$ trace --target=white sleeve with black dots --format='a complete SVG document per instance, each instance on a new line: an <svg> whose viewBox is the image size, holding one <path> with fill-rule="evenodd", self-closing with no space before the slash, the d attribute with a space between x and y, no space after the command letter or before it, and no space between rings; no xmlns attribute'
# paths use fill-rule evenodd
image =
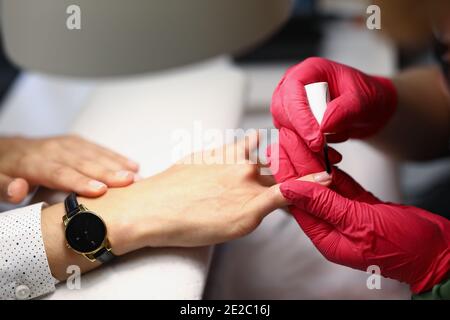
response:
<svg viewBox="0 0 450 320"><path fill-rule="evenodd" d="M35 298L54 291L55 289L55 280L52 275L49 266L42 237L41 226L41 214L43 203L37 204L21 208L0 213L0 299L5 300L10 300L14 299L23 300Z"/></svg>

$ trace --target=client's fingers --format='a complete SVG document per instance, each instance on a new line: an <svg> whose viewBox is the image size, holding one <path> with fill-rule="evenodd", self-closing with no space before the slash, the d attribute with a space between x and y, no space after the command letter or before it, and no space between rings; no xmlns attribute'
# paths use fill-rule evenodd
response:
<svg viewBox="0 0 450 320"><path fill-rule="evenodd" d="M258 148L259 142L259 134L258 130L254 129L256 130L252 130L246 134L244 138L241 139L235 143L229 145L228 148L235 148L238 158L242 160L243 159L249 159L250 155L254 150Z"/></svg>
<svg viewBox="0 0 450 320"><path fill-rule="evenodd" d="M260 140L259 130L254 130L246 136L246 141L247 141L244 147L245 153L245 158L248 159L252 156L250 155L256 151L259 146Z"/></svg>
<svg viewBox="0 0 450 320"><path fill-rule="evenodd" d="M66 191L72 191L82 196L91 197L97 197L102 195L107 191L107 187L104 183L86 176L71 168L57 163L49 163L47 166L48 173L38 176L37 184L39 184L52 189Z"/></svg>
<svg viewBox="0 0 450 320"><path fill-rule="evenodd" d="M140 167L138 163L114 151L101 146L95 146L95 147L104 152L108 157L117 162L121 164L123 169L128 170L135 172L138 172Z"/></svg>
<svg viewBox="0 0 450 320"><path fill-rule="evenodd" d="M29 190L29 186L26 180L19 178L15 179L5 175L0 174L0 201L17 204L24 200L27 195Z"/></svg>
<svg viewBox="0 0 450 320"><path fill-rule="evenodd" d="M288 206L292 203L286 198L285 198L280 189L280 184L277 184L270 187L253 199L248 203L248 208L253 212L257 212L261 219L263 218L276 209ZM296 180L302 181L313 182L325 186L329 186L332 181L332 176L325 172L316 173L307 175Z"/></svg>
<svg viewBox="0 0 450 320"><path fill-rule="evenodd" d="M303 181L314 182L325 186L329 186L332 182L332 176L325 171L324 172L316 173L307 175L302 177L296 180Z"/></svg>
<svg viewBox="0 0 450 320"><path fill-rule="evenodd" d="M131 171L127 170L122 170L114 171L99 163L95 160L89 160L81 158L70 156L68 153L62 156L63 161L59 164L65 165L87 177L96 180L105 184L109 187L123 187L129 185L134 182L134 177L135 173Z"/></svg>
<svg viewBox="0 0 450 320"><path fill-rule="evenodd" d="M251 163L258 164L258 159L252 156L253 152L258 148L259 142L259 132L255 129L248 133L241 139L237 141L233 141L220 147L203 152L202 155L205 158L217 163L230 164L248 163L251 159Z"/></svg>
<svg viewBox="0 0 450 320"><path fill-rule="evenodd" d="M265 175L259 174L257 177L258 182L263 186L268 187L272 186L276 184L276 181L273 175ZM260 168L259 170L261 170Z"/></svg>
<svg viewBox="0 0 450 320"><path fill-rule="evenodd" d="M116 171L124 170L128 170L136 173L139 169L139 164L116 152L107 148L93 143L80 137L75 137L76 141L80 143L80 145L83 149L83 155L89 159L87 160L96 160L100 164L106 167L105 168Z"/></svg>

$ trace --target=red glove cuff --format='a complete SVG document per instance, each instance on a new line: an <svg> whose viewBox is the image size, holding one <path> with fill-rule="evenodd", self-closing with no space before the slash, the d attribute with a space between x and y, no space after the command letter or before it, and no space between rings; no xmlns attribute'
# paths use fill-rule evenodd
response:
<svg viewBox="0 0 450 320"><path fill-rule="evenodd" d="M434 271L429 273L423 278L418 282L410 285L411 291L415 294L419 294L431 290L434 286L434 285L438 284L446 279L450 276L450 248L443 252L440 257L435 258L435 266L432 267Z"/></svg>
<svg viewBox="0 0 450 320"><path fill-rule="evenodd" d="M394 84L392 80L389 78L378 76L373 76L383 88L383 92L387 95L385 95L385 107L389 108L391 111L391 116L394 114L398 104L398 94L397 89Z"/></svg>

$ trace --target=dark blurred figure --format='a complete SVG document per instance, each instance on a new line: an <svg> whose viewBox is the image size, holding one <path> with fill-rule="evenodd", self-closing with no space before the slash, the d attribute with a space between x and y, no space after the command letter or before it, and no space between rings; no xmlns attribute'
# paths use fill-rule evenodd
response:
<svg viewBox="0 0 450 320"><path fill-rule="evenodd" d="M18 74L19 70L9 62L9 60L5 56L3 48L3 44L0 40L0 110L2 107L2 103L6 94L10 88Z"/></svg>

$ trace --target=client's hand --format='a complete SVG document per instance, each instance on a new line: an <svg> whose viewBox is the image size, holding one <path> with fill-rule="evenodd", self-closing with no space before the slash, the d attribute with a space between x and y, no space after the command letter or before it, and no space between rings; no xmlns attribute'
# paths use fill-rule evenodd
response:
<svg viewBox="0 0 450 320"><path fill-rule="evenodd" d="M259 172L259 165L250 163L248 155L258 142L251 137L249 143L242 141L217 149L195 154L187 158L195 162L203 158L203 163L188 164L184 161L153 177L138 182L127 188L109 190L105 196L99 199L81 199L80 201L98 212L103 213L105 221L111 225L111 239L113 250L119 255L143 247L179 246L184 247L201 246L219 243L246 235L255 229L267 215L277 208L285 207L288 203L271 177L262 177ZM306 181L314 181L314 174L301 178ZM322 182L325 186L332 181L328 180ZM232 160L233 153L238 156ZM224 157L232 161L224 161Z"/></svg>
<svg viewBox="0 0 450 320"><path fill-rule="evenodd" d="M0 139L0 201L19 203L27 196L30 186L41 186L64 191L74 191L81 195L92 197L99 196L105 193L108 187L119 187L128 185L134 181L134 174L138 169L138 165L122 156L114 152L89 142L77 136L64 136L44 139L32 139L17 137Z"/></svg>
<svg viewBox="0 0 450 320"><path fill-rule="evenodd" d="M80 202L101 216L107 225L109 240L114 254L121 255L145 247L183 247L202 246L219 243L246 235L255 229L267 215L277 208L287 206L288 202L283 195L271 176L261 176L259 172L260 167L248 160L251 150L258 145L257 137L248 137L247 142L243 141L213 150L197 153L155 176L138 182L126 188L109 189L105 195L95 199L81 197ZM67 266L73 264L79 265L84 273L97 266L76 254L62 245L65 241L61 219L64 213L63 203L44 209L42 216L42 227L47 256L54 276L61 280L67 276L66 271ZM330 177L323 179L323 174L311 174L302 178L303 181L314 181L327 186L331 181Z"/></svg>

